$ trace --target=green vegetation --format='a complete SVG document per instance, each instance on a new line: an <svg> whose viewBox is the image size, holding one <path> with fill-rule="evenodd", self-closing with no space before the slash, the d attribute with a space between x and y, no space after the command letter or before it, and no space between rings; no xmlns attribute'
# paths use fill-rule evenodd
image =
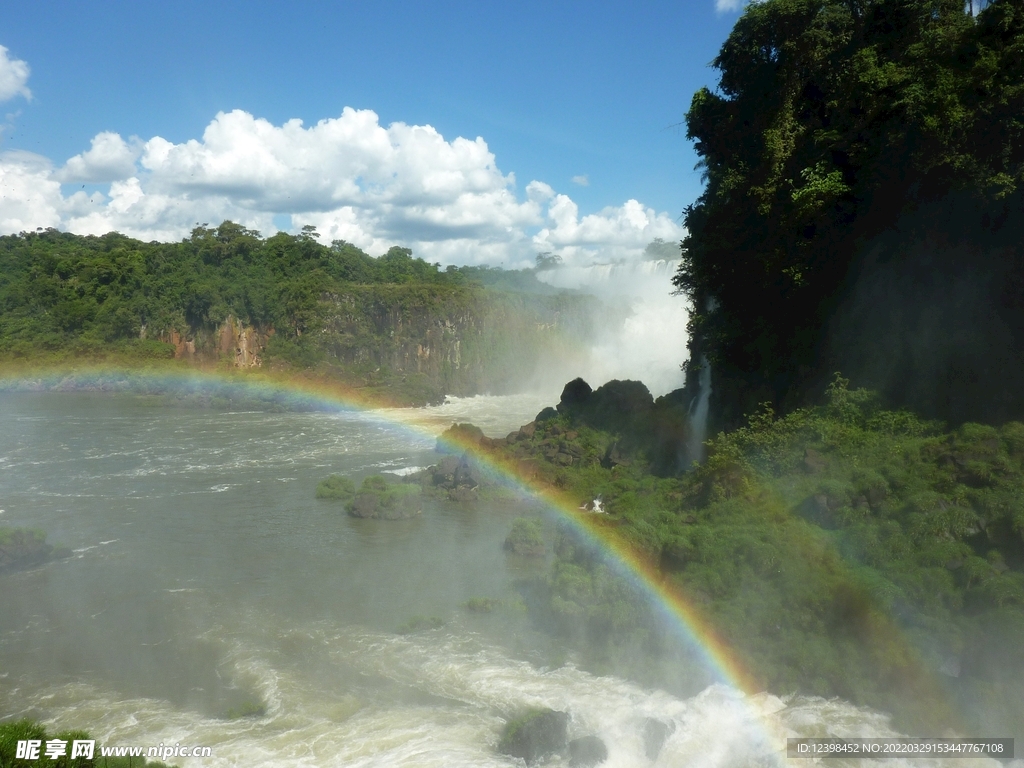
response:
<svg viewBox="0 0 1024 768"><path fill-rule="evenodd" d="M470 598L463 606L468 612L480 614L493 612L501 603L498 599L483 597Z"/></svg>
<svg viewBox="0 0 1024 768"><path fill-rule="evenodd" d="M540 520L533 518L517 518L512 524L510 531L504 542L504 549L518 555L529 556L542 556L545 552L545 548Z"/></svg>
<svg viewBox="0 0 1024 768"><path fill-rule="evenodd" d="M707 356L714 372L713 421L731 429L766 399L783 412L819 398L833 370L847 370L856 382L883 389L887 401L958 423L969 420L999 422L1024 415L1019 265L1022 247L1020 209L1024 193L1024 17L1016 0L993 0L977 13L963 0L768 0L748 5L713 63L721 78L717 88L697 91L685 120L707 182L703 195L686 210L683 261L674 282L695 302L689 337L692 362Z"/></svg>
<svg viewBox="0 0 1024 768"><path fill-rule="evenodd" d="M0 526L0 572L32 567L53 559L71 556L71 551L65 547L55 548L46 542L46 533L36 530Z"/></svg>
<svg viewBox="0 0 1024 768"><path fill-rule="evenodd" d="M421 489L419 485L408 483L399 483L391 482L382 475L375 475L364 478L356 495L345 507L352 517L387 519L403 519L417 515L421 512Z"/></svg>
<svg viewBox="0 0 1024 768"><path fill-rule="evenodd" d="M530 425L489 448L497 458L559 491L577 507L599 496L606 514L583 513L590 525L632 547L696 604L768 690L835 696L895 713L903 724L945 723L943 687L989 731L1001 724L1008 733L1024 719L1024 520L1024 424L1013 422L999 428L968 423L951 432L906 412L885 410L871 392L848 389L846 380L835 377L825 405L796 410L780 419L767 407L750 418L747 426L710 440L708 462L686 475L654 476L645 445L626 451L621 434L595 429L583 423L568 386L556 417ZM623 648L654 655L665 651L664 636L638 594L601 552L564 529L559 534L550 575L524 588L534 618L552 631L615 656Z"/></svg>
<svg viewBox="0 0 1024 768"><path fill-rule="evenodd" d="M259 234L228 221L213 229L202 225L180 243L144 243L113 232L102 237L82 237L54 230L0 237L0 341L12 356L32 355L37 347L59 349L78 344L83 351L93 346L119 342L143 355L167 355L167 346L139 341L157 339L173 330L216 326L232 315L256 327L275 327L285 340L282 352L300 356L304 345L299 339L315 316L321 293L345 284L370 285L453 285L464 281L412 256L407 249L395 248L376 260L341 240L328 247L319 245L312 230L296 237L280 233L264 240Z"/></svg>
<svg viewBox="0 0 1024 768"><path fill-rule="evenodd" d="M336 474L332 474L317 485L315 495L319 499L349 500L355 495L356 491L355 485L351 479Z"/></svg>
<svg viewBox="0 0 1024 768"><path fill-rule="evenodd" d="M142 757L101 757L97 746L91 759L82 757L70 758L71 744L76 740L89 740L93 738L87 733L82 731L64 731L50 734L39 724L27 719L0 723L0 768L28 768L32 766L55 768L171 768L167 764ZM35 760L17 759L17 744L18 740L37 740L42 742L39 758ZM46 741L56 739L66 742L66 755L55 759L48 758L45 754Z"/></svg>
<svg viewBox="0 0 1024 768"><path fill-rule="evenodd" d="M487 390L508 391L528 380L537 367L570 355L581 341L600 331L593 321L615 322L614 313L597 313L595 299L545 287L531 270L513 272L477 267L439 269L397 246L376 259L343 241L321 246L311 227L296 237L282 233L266 238L229 221L215 228L199 226L181 243L144 243L116 233L84 237L52 230L0 237L0 359L8 370L53 365L64 367L84 362L159 365L178 357L196 363L305 372L360 388L366 395L398 393L400 402L440 402L446 393L471 394Z"/></svg>

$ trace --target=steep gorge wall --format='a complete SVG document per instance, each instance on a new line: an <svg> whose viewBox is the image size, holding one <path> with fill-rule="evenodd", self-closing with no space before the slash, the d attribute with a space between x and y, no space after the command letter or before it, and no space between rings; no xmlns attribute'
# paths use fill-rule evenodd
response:
<svg viewBox="0 0 1024 768"><path fill-rule="evenodd" d="M450 394L468 395L484 392L511 392L523 386L541 369L579 349L594 331L595 300L586 296L532 296L461 287L425 291L422 286L358 286L324 298L318 344L328 358L346 367L384 369L396 374L420 374Z"/></svg>
<svg viewBox="0 0 1024 768"><path fill-rule="evenodd" d="M461 292L451 292L446 295L398 286L356 286L346 292L325 297L319 343L328 357L343 365L385 367L397 372L423 374L433 379L442 379L449 371L457 371L470 363L462 358L462 340L478 331L481 319L475 302Z"/></svg>
<svg viewBox="0 0 1024 768"><path fill-rule="evenodd" d="M414 376L439 392L461 395L518 391L546 369L560 366L579 354L600 330L598 302L590 296L572 295L539 296L486 290L478 286L426 286L422 284L356 285L320 297L303 328L259 328L231 315L219 324L195 328L183 323L158 335L159 340L171 345L176 358L198 362L229 361L236 369L257 368L274 361L303 366L324 366L342 378L378 382Z"/></svg>
<svg viewBox="0 0 1024 768"><path fill-rule="evenodd" d="M211 329L185 327L184 331L173 328L159 335L159 340L173 346L175 359L205 360L230 359L234 367L241 369L262 367L263 355L270 337L274 334L274 328L260 329L243 323L230 314L223 322Z"/></svg>

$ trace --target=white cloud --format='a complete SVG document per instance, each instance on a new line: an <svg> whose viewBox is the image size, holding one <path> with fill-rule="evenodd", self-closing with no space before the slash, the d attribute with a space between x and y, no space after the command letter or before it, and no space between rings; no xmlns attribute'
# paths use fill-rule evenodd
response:
<svg viewBox="0 0 1024 768"><path fill-rule="evenodd" d="M57 227L62 224L60 212L64 205L59 183L51 179L52 167L48 159L32 153L19 151L0 154L0 233L14 233L42 227Z"/></svg>
<svg viewBox="0 0 1024 768"><path fill-rule="evenodd" d="M543 203L555 197L555 192L551 186L543 182L534 180L527 185L526 190L528 199L537 203Z"/></svg>
<svg viewBox="0 0 1024 768"><path fill-rule="evenodd" d="M639 258L647 244L656 238L671 241L681 239L682 229L667 213L659 213L631 199L619 207L608 207L597 213L580 217L577 204L566 195L558 194L551 203L548 212L549 225L540 230L532 239L538 251L558 253L567 265L578 265L630 261Z"/></svg>
<svg viewBox="0 0 1024 768"><path fill-rule="evenodd" d="M589 179L588 175L584 174L582 175L577 175L572 177L571 180L574 184L585 187L589 186Z"/></svg>
<svg viewBox="0 0 1024 768"><path fill-rule="evenodd" d="M107 182L118 181L132 177L137 173L136 161L142 151L138 141L134 139L131 146L123 140L119 134L110 132L101 132L92 139L91 148L87 151L69 159L64 167L54 176L61 182Z"/></svg>
<svg viewBox="0 0 1024 768"><path fill-rule="evenodd" d="M30 68L26 62L18 59L13 59L8 56L8 49L0 44L0 102L6 101L20 95L27 99L31 99L31 93L26 84L30 74Z"/></svg>
<svg viewBox="0 0 1024 768"><path fill-rule="evenodd" d="M503 174L483 138L447 140L432 127L395 123L383 127L374 111L346 108L340 116L306 127L297 119L278 126L240 110L218 114L199 138L176 144L158 136L145 141L109 132L97 134L90 147L56 171L45 157L9 154L0 156L0 232L14 232L49 225L85 234L101 234L114 230L146 240L175 240L187 235L197 222L218 223L226 218L268 234L275 231L274 216L289 215L293 229L312 223L322 233L321 243L343 238L376 255L399 243L431 262L531 266L537 251L554 251L571 263L633 259L655 237L678 240L681 230L666 214L658 214L634 201L581 217L575 202L542 181L531 181L519 196L514 173ZM63 197L59 183L110 183L104 193L70 189Z"/></svg>
<svg viewBox="0 0 1024 768"><path fill-rule="evenodd" d="M747 3L747 0L715 0L715 8L718 13L723 13L740 11Z"/></svg>

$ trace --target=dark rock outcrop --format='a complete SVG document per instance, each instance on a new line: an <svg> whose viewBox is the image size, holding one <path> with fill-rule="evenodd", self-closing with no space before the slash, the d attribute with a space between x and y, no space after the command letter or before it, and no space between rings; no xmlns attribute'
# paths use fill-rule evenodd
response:
<svg viewBox="0 0 1024 768"><path fill-rule="evenodd" d="M470 423L457 423L445 431L436 444L436 450L441 453L455 453L480 446L484 441L488 440L480 428Z"/></svg>
<svg viewBox="0 0 1024 768"><path fill-rule="evenodd" d="M567 732L569 717L567 713L550 709L535 709L516 719L509 721L506 725L497 748L500 753L523 759L527 765L531 765L540 759L565 749L567 742Z"/></svg>
<svg viewBox="0 0 1024 768"><path fill-rule="evenodd" d="M565 384L557 407L558 413L571 414L581 413L585 410L593 391L589 384L581 378L577 378Z"/></svg>
<svg viewBox="0 0 1024 768"><path fill-rule="evenodd" d="M557 418L559 412L554 408L550 407L546 407L539 413L535 419L535 422L540 423Z"/></svg>
<svg viewBox="0 0 1024 768"><path fill-rule="evenodd" d="M646 386L642 382L629 380L612 380L593 391L583 379L578 378L566 384L556 411L550 408L540 412L551 418L558 414L566 415L579 422L597 429L613 432L632 431L645 428L655 401ZM539 414L538 421L542 420Z"/></svg>
<svg viewBox="0 0 1024 768"><path fill-rule="evenodd" d="M556 413L575 425L588 426L617 436L615 448L601 461L606 467L629 463L629 457L642 452L649 463L651 471L659 475L672 475L687 468L686 446L690 430L688 412L689 400L681 389L654 400L643 382L627 380L612 380L593 391L584 379L577 378L564 386ZM538 421L555 416L548 408L538 416ZM520 429L519 440L524 435Z"/></svg>
<svg viewBox="0 0 1024 768"><path fill-rule="evenodd" d="M484 479L474 462L465 454L460 457L453 455L447 455L437 464L407 479L413 482L419 482L429 489L431 488L446 492L450 500L460 502L469 502L477 500L480 488L484 483ZM470 425L457 425L461 427Z"/></svg>

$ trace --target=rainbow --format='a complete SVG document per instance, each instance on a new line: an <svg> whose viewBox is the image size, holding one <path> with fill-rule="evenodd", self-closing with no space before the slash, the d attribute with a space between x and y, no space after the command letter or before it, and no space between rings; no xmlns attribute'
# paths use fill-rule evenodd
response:
<svg viewBox="0 0 1024 768"><path fill-rule="evenodd" d="M390 403L371 402L356 390L325 381L274 378L257 374L242 375L213 371L153 368L136 370L96 367L61 372L41 371L14 376L0 375L0 391L81 391L163 393L211 398L239 395L249 400L296 409L324 411L369 411L390 424L432 436L437 435L409 418L383 413L380 408ZM541 502L576 532L610 556L633 581L642 588L676 628L681 637L696 648L719 681L749 695L764 690L694 603L674 585L669 584L655 566L639 555L606 526L600 524L600 516L580 511L575 502L544 486L521 477L512 466L498 461L468 444L452 444L452 448L468 452L491 475L504 484Z"/></svg>
<svg viewBox="0 0 1024 768"><path fill-rule="evenodd" d="M603 517L579 509L577 500L568 498L549 487L524 479L509 465L479 451L475 446L447 439L450 446L467 452L503 483L526 493L543 504L585 541L596 546L619 566L621 572L642 589L682 638L697 650L706 666L722 682L746 694L755 694L763 691L755 676L744 667L737 656L695 604L677 587L666 580L655 565L616 535L614 529L603 524Z"/></svg>
<svg viewBox="0 0 1024 768"><path fill-rule="evenodd" d="M381 410L392 404L364 397L359 391L327 380L281 378L259 372L241 374L223 369L185 369L175 366L128 369L107 366L69 370L26 370L0 373L0 391L89 391L170 394L187 399L241 398L290 409L332 412L349 411L370 412L388 424L425 436L436 437L436 431L417 423L413 411ZM677 585L667 581L654 564L640 555L597 515L579 510L578 501L522 476L516 468L478 450L476 446L453 443L451 448L470 453L481 468L506 486L537 500L581 537L608 555L611 563L647 596L681 641L694 650L717 681L733 689L745 699L765 691L753 673L747 669L700 608ZM760 720L766 744L780 762L784 762L785 735L777 722L769 722L750 705L755 720Z"/></svg>

